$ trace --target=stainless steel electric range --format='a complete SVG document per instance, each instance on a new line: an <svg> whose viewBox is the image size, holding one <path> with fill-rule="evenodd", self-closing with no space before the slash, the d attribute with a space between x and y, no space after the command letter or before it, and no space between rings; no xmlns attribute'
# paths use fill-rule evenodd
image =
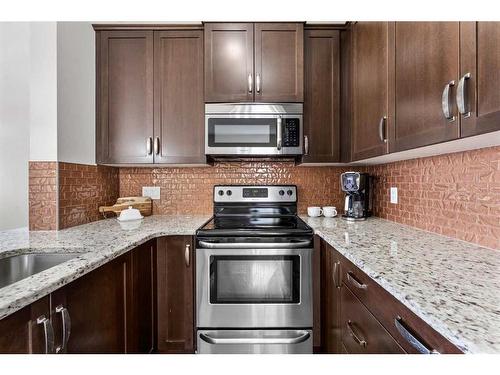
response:
<svg viewBox="0 0 500 375"><path fill-rule="evenodd" d="M214 186L214 217L197 231L196 248L197 353L312 353L312 270L313 230L297 216L297 186Z"/></svg>

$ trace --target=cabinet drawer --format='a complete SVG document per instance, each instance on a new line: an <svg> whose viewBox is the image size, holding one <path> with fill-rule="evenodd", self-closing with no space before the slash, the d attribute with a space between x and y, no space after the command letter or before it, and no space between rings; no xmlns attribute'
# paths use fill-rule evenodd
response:
<svg viewBox="0 0 500 375"><path fill-rule="evenodd" d="M341 315L342 341L347 352L355 354L379 354L404 353L404 351L398 344L377 320L363 305L353 293L344 284L341 294Z"/></svg>
<svg viewBox="0 0 500 375"><path fill-rule="evenodd" d="M350 288L350 289L396 340L402 348L409 353L430 353L434 352L443 353L461 353L461 351L440 334L437 332L363 272L343 256L341 257L342 282Z"/></svg>

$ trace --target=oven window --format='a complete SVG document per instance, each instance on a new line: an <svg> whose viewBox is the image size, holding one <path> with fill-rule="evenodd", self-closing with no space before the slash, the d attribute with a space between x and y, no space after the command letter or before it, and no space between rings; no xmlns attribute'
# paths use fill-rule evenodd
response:
<svg viewBox="0 0 500 375"><path fill-rule="evenodd" d="M236 256L210 256L210 303L215 304L237 304L294 303L300 303L300 256Z"/></svg>
<svg viewBox="0 0 500 375"><path fill-rule="evenodd" d="M208 121L208 143L210 147L276 147L277 142L276 131L277 126L275 118L210 118Z"/></svg>

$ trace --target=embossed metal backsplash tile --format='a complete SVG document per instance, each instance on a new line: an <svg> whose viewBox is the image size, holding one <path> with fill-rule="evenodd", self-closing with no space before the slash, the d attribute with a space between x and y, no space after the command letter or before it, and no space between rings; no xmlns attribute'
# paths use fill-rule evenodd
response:
<svg viewBox="0 0 500 375"><path fill-rule="evenodd" d="M57 162L29 162L29 216L29 230L52 230L57 229Z"/></svg>

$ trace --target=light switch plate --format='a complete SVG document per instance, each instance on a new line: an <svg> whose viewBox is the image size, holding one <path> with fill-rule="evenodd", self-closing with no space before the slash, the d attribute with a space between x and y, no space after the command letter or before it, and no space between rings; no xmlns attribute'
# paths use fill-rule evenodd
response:
<svg viewBox="0 0 500 375"><path fill-rule="evenodd" d="M149 197L154 200L159 200L160 198L160 187L143 187L142 190L142 196L147 197Z"/></svg>
<svg viewBox="0 0 500 375"><path fill-rule="evenodd" d="M390 190L390 203L395 204L399 203L398 202L398 192L397 187L391 187Z"/></svg>

